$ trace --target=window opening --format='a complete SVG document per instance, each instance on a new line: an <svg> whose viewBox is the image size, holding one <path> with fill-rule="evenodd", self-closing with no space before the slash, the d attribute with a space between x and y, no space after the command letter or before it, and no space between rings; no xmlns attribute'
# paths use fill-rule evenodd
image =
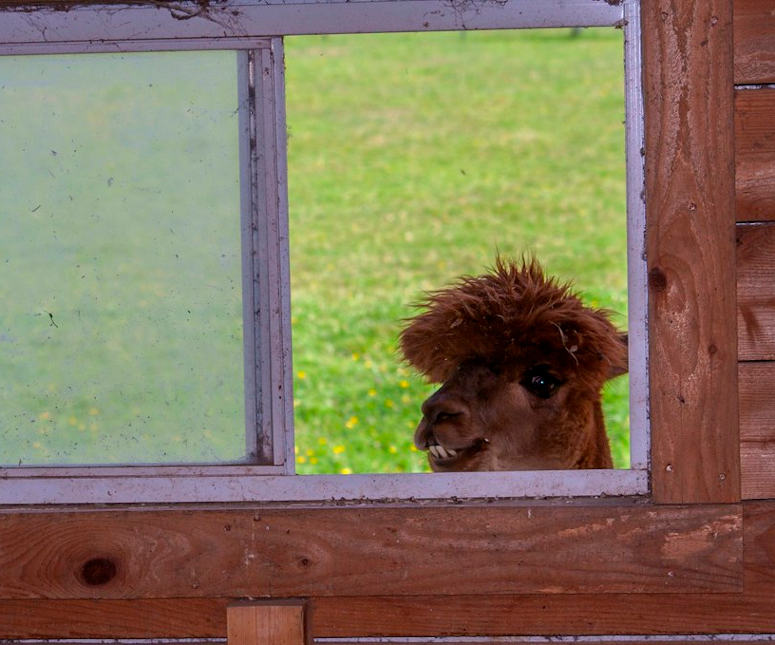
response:
<svg viewBox="0 0 775 645"><path fill-rule="evenodd" d="M420 404L439 385L429 385L400 359L395 341L404 319L416 313L409 305L426 291L441 288L462 274L477 275L494 263L496 251L511 257L533 252L551 274L573 282L589 306L612 310L617 327L627 328L627 255L624 80L621 31L609 28L356 35L288 38L286 44L294 362L294 396L297 472L310 473L430 471L426 458L411 441L420 416ZM629 468L628 386L626 376L609 381L605 391L606 423L616 468Z"/></svg>

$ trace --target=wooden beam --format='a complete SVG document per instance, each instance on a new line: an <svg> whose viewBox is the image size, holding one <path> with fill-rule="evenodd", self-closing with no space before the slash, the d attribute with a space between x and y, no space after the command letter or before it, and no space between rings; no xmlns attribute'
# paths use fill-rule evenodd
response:
<svg viewBox="0 0 775 645"><path fill-rule="evenodd" d="M227 645L305 645L304 606L301 602L280 603L260 603L252 602L229 606L227 612Z"/></svg>
<svg viewBox="0 0 775 645"><path fill-rule="evenodd" d="M622 502L555 505L444 507L235 510L231 511L130 511L0 514L0 598L48 598L295 597L345 595L422 594L495 593L734 592L740 590L742 534L739 506L674 506L659 508Z"/></svg>
<svg viewBox="0 0 775 645"><path fill-rule="evenodd" d="M775 88L765 87L753 89L737 89L735 95L736 203L736 221L775 220Z"/></svg>
<svg viewBox="0 0 775 645"><path fill-rule="evenodd" d="M739 84L775 83L775 14L771 0L734 0L734 82Z"/></svg>
<svg viewBox="0 0 775 645"><path fill-rule="evenodd" d="M740 500L735 309L734 156L731 0L690 3L682 0L656 0L643 4L643 33L646 151L647 254L649 275L650 365L652 468L652 491L655 502L732 502Z"/></svg>
<svg viewBox="0 0 775 645"><path fill-rule="evenodd" d="M456 596L335 596L310 598L308 606L309 633L315 637L428 636L599 634L687 634L772 633L775 614L775 501L743 503L744 539L744 590L740 593L718 594L584 594L470 595L464 586ZM171 638L175 637L210 638L226 636L226 598L178 598L174 599L106 600L86 600L38 599L0 600L0 638L55 638L65 636L76 638Z"/></svg>
<svg viewBox="0 0 775 645"><path fill-rule="evenodd" d="M744 361L775 360L775 279L775 222L771 223L737 225L737 285L738 295L737 308L739 359Z"/></svg>

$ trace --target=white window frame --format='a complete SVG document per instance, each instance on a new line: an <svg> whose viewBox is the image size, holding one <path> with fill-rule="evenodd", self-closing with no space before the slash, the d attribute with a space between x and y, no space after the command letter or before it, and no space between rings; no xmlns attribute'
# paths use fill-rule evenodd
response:
<svg viewBox="0 0 775 645"><path fill-rule="evenodd" d="M645 245L644 142L639 0L514 0L449 2L445 0L229 0L217 3L174 2L150 5L78 5L64 11L38 6L33 10L1 10L0 55L230 49L238 51L245 379L245 401L248 451L255 463L236 465L29 467L0 468L0 504L136 503L290 501L461 499L617 495L641 495L649 492L648 339ZM626 470L330 475L294 475L294 468L286 148L282 35L480 29L610 26L624 29L626 136L631 468Z"/></svg>

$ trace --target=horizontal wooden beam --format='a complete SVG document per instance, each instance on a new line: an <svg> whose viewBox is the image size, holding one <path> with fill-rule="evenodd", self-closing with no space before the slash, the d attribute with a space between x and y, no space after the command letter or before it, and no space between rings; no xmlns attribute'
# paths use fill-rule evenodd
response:
<svg viewBox="0 0 775 645"><path fill-rule="evenodd" d="M738 359L744 361L775 360L775 279L775 222L756 224L738 224L737 231L736 271L737 275L737 315Z"/></svg>
<svg viewBox="0 0 775 645"><path fill-rule="evenodd" d="M742 491L745 499L760 499L775 498L775 395L775 362L756 362L739 364L740 406L741 465Z"/></svg>
<svg viewBox="0 0 775 645"><path fill-rule="evenodd" d="M735 180L736 202L736 221L775 220L775 88L764 87L749 89L738 89L735 93L735 127L736 175Z"/></svg>
<svg viewBox="0 0 775 645"><path fill-rule="evenodd" d="M739 505L658 507L621 503L610 504L449 507L230 510L206 511L125 511L0 514L0 598L281 597L394 594L398 595L494 593L736 592L742 585L742 531Z"/></svg>
<svg viewBox="0 0 775 645"><path fill-rule="evenodd" d="M734 0L734 44L735 58L734 79L736 84L775 83L775 14L773 10L772 0Z"/></svg>
<svg viewBox="0 0 775 645"><path fill-rule="evenodd" d="M598 634L714 634L772 632L775 615L775 501L743 503L744 542L744 592L725 594L583 594L471 595L462 587L458 596L313 597L309 601L310 632L314 637L423 636ZM93 599L69 600L30 599L0 600L0 638L61 638L65 624L67 636L81 638L170 638L174 637L221 638L226 635L226 598L178 598L174 599L101 600Z"/></svg>

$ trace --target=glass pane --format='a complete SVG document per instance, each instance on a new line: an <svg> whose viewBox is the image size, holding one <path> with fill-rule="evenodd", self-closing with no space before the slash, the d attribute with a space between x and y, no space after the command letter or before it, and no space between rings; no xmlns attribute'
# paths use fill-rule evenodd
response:
<svg viewBox="0 0 775 645"><path fill-rule="evenodd" d="M13 465L213 462L236 461L245 458L243 384L237 68L235 52L189 52L0 58L0 320L0 463Z"/></svg>
<svg viewBox="0 0 775 645"><path fill-rule="evenodd" d="M294 366L297 472L393 472L429 470L426 455L415 450L412 439L423 399L435 390L399 359L396 336L426 290L440 289L462 274L479 275L494 263L496 251L513 258L532 250L550 273L574 283L587 305L611 309L616 326L626 328L627 304L623 34L614 28L304 37L286 39ZM626 376L610 381L604 399L606 423L617 468L629 466L628 391Z"/></svg>

